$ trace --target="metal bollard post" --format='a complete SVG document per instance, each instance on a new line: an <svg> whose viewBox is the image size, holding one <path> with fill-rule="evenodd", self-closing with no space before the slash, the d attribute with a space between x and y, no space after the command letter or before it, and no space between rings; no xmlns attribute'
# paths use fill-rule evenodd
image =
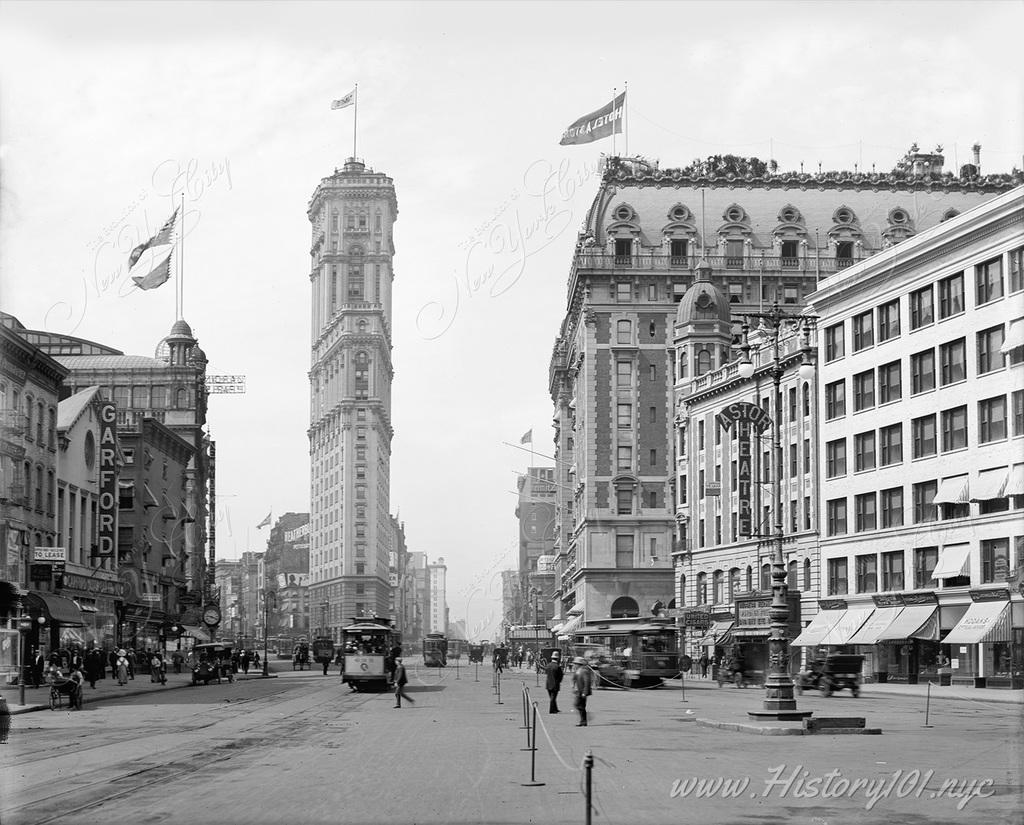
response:
<svg viewBox="0 0 1024 825"><path fill-rule="evenodd" d="M536 781L535 774L536 742L536 737L537 723L536 719L537 711L537 705L535 701L532 704L532 728L533 732L531 749L531 778L530 782L521 783L522 786L530 786L532 787L545 785L545 783Z"/></svg>
<svg viewBox="0 0 1024 825"><path fill-rule="evenodd" d="M456 679L458 680L460 679L459 670L459 666L460 662L458 658L456 658Z"/></svg>
<svg viewBox="0 0 1024 825"><path fill-rule="evenodd" d="M519 728L529 730L528 709L528 688L524 685L522 690L523 710L523 723Z"/></svg>
<svg viewBox="0 0 1024 825"><path fill-rule="evenodd" d="M585 825L591 825L592 821L592 772L594 761L592 752L587 751L584 761L585 779L585 800L586 806L585 821Z"/></svg>
<svg viewBox="0 0 1024 825"><path fill-rule="evenodd" d="M477 682L479 681L478 674L479 663L474 663L475 671L475 676L474 681Z"/></svg>
<svg viewBox="0 0 1024 825"><path fill-rule="evenodd" d="M687 702L685 695L685 671L680 671L681 682L682 702L685 703Z"/></svg>
<svg viewBox="0 0 1024 825"><path fill-rule="evenodd" d="M501 700L501 691L500 684L501 682L500 673L498 673L497 684L497 704L500 705L504 703Z"/></svg>
<svg viewBox="0 0 1024 825"><path fill-rule="evenodd" d="M927 684L926 695L926 701L925 722L923 727L928 728L934 727L929 724L930 700L930 689L932 685L930 679Z"/></svg>

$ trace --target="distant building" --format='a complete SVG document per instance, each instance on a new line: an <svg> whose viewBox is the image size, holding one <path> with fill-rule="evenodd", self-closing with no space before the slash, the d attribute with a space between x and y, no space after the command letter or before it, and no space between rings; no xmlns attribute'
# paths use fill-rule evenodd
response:
<svg viewBox="0 0 1024 825"><path fill-rule="evenodd" d="M439 557L435 563L428 564L427 569L429 580L429 598L428 633L447 633L446 577L447 569L443 557Z"/></svg>
<svg viewBox="0 0 1024 825"><path fill-rule="evenodd" d="M216 585L220 598L219 606L222 618L220 629L222 636L233 640L243 634L242 569L242 562L237 560L218 560L216 566Z"/></svg>

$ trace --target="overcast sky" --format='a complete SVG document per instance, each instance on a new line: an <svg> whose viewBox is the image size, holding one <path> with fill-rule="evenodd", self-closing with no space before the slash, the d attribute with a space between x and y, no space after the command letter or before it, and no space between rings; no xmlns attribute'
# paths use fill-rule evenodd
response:
<svg viewBox="0 0 1024 825"><path fill-rule="evenodd" d="M1020 3L409 3L6 3L0 3L0 138L3 174L0 192L0 305L30 327L71 333L137 354L151 354L174 320L174 285L143 293L126 287L125 253L168 218L175 179L186 181L184 314L210 359L210 372L246 374L248 394L212 397L209 422L218 446L218 557L265 549L266 533L254 529L267 512L308 511L309 226L305 209L316 184L352 153L353 110L330 111L330 102L359 84L358 155L395 180L400 213L395 232L393 448L391 504L405 523L409 548L448 562L450 616L486 633L500 620L500 571L516 561L515 482L531 455L510 446L532 427L536 451L550 456L552 407L547 388L549 354L562 317L574 237L596 188L598 153L611 151L611 140L580 147L558 146L563 129L629 83L629 149L674 167L715 152L775 157L782 168L890 168L914 140L927 149L943 143L949 169L968 160L972 142L983 144L982 171L1010 171L1024 152L1019 46L1024 17Z"/></svg>

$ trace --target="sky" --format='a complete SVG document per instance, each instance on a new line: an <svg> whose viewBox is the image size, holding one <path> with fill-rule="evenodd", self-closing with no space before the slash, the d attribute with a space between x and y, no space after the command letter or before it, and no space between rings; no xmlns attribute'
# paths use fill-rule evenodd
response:
<svg viewBox="0 0 1024 825"><path fill-rule="evenodd" d="M944 146L949 170L970 160L970 145L981 142L983 172L1024 166L1024 102L1018 56L1024 5L1017 3L600 3L592 2L498 3L102 3L82 2L0 4L0 306L27 325L99 341L133 354L151 354L175 321L175 286L140 292L126 278L126 253L158 229L176 205L172 192L186 193L183 313L207 354L210 373L246 375L247 394L213 396L208 419L217 447L218 558L265 548L264 515L309 510L308 401L311 230L305 211L315 186L353 153L353 108L331 111L330 102L360 85L356 155L395 181L399 208L395 237L392 511L404 522L409 549L446 559L450 618L465 620L471 635L493 634L501 618L500 571L516 565L516 475L553 454L548 362L565 306L574 239L597 188L599 156L613 151L611 140L561 148L557 141L570 122L602 105L628 84L628 150L672 168L713 153L774 157L782 169L891 168L912 143ZM518 444L532 429L534 455Z"/></svg>

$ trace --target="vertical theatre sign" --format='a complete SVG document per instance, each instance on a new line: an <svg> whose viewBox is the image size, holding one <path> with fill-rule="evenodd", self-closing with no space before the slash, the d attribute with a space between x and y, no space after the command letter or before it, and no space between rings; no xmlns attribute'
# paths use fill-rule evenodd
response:
<svg viewBox="0 0 1024 825"><path fill-rule="evenodd" d="M756 405L746 402L736 402L722 409L715 417L720 427L728 431L734 424L737 428L737 478L738 500L737 526L739 536L754 536L753 514L751 501L752 475L752 451L751 438L752 432L761 433L766 429L769 423L768 412Z"/></svg>
<svg viewBox="0 0 1024 825"><path fill-rule="evenodd" d="M117 477L116 456L117 449L116 432L116 408L113 403L103 402L99 410L100 435L98 535L96 557L114 557L116 542Z"/></svg>

